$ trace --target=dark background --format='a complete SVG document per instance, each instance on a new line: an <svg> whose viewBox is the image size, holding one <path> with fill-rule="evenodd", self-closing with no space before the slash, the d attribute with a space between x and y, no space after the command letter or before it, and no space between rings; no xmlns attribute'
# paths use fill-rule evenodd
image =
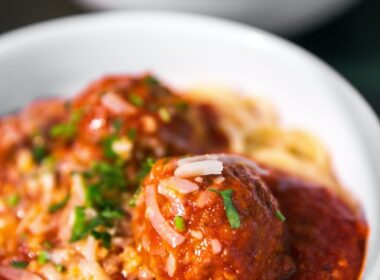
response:
<svg viewBox="0 0 380 280"><path fill-rule="evenodd" d="M380 0L373 0L371 1L363 1L355 7L326 25L305 34L290 38L287 38L302 46L323 59L344 76L358 89L375 110L378 116L380 115ZM63 16L88 12L67 0L0 0L0 34L7 31L36 22Z"/></svg>

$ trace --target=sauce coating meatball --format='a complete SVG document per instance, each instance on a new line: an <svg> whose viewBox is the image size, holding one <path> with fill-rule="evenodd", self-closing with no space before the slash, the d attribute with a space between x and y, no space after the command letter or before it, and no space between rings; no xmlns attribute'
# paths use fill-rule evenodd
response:
<svg viewBox="0 0 380 280"><path fill-rule="evenodd" d="M208 155L182 159L164 159L157 162L146 179L133 216L133 231L138 250L148 267L155 275L156 279L286 279L293 271L293 261L286 255L283 243L283 223L278 217L280 212L277 203L266 186L261 180L259 174L261 170L252 162L242 157L222 155Z"/></svg>

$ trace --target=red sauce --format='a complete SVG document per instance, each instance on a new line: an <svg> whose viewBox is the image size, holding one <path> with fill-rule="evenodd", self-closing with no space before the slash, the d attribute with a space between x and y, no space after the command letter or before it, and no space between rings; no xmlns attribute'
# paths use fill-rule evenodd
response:
<svg viewBox="0 0 380 280"><path fill-rule="evenodd" d="M288 245L292 256L296 264L296 271L290 279L343 279L347 280L360 278L366 251L366 242L368 235L368 226L363 216L352 209L340 198L324 187L312 184L278 172L271 172L268 176L263 177L279 203L281 210L286 218Z"/></svg>

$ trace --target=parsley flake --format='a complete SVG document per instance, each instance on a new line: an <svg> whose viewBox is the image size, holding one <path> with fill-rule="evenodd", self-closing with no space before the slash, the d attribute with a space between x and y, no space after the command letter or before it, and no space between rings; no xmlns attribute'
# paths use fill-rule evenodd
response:
<svg viewBox="0 0 380 280"><path fill-rule="evenodd" d="M77 127L83 115L83 110L78 110L80 111L75 111L71 113L70 117L67 123L61 123L54 126L50 129L50 136L55 138L58 137L69 139L73 138L77 132Z"/></svg>
<svg viewBox="0 0 380 280"><path fill-rule="evenodd" d="M40 251L37 255L37 262L41 265L42 265L46 264L49 260L50 257L48 252L46 251Z"/></svg>
<svg viewBox="0 0 380 280"><path fill-rule="evenodd" d="M160 108L159 108L158 112L159 116L164 123L169 123L171 120L171 116L169 112L166 108L162 107Z"/></svg>
<svg viewBox="0 0 380 280"><path fill-rule="evenodd" d="M181 216L175 216L174 220L174 224L177 231L182 232L186 230L186 227L184 218Z"/></svg>
<svg viewBox="0 0 380 280"><path fill-rule="evenodd" d="M61 264L55 264L54 266L57 272L61 273L64 272L65 268L65 266Z"/></svg>
<svg viewBox="0 0 380 280"><path fill-rule="evenodd" d="M284 222L286 219L286 217L282 214L280 210L278 210L275 212L275 216L282 222Z"/></svg>
<svg viewBox="0 0 380 280"><path fill-rule="evenodd" d="M134 141L135 140L137 136L137 132L136 128L130 128L127 133L128 138L132 141Z"/></svg>
<svg viewBox="0 0 380 280"><path fill-rule="evenodd" d="M154 77L149 75L145 77L144 77L143 81L149 86L158 86L160 84L158 80Z"/></svg>
<svg viewBox="0 0 380 280"><path fill-rule="evenodd" d="M69 200L70 199L70 195L68 193L63 200L55 204L50 205L49 208L49 213L55 213L64 208Z"/></svg>
<svg viewBox="0 0 380 280"><path fill-rule="evenodd" d="M137 107L141 107L144 103L144 100L139 96L135 94L131 94L129 97L129 101L135 106Z"/></svg>
<svg viewBox="0 0 380 280"><path fill-rule="evenodd" d="M236 229L240 227L240 223L241 224L239 215L236 209L233 204L232 197L233 190L231 189L227 189L222 191L212 188L207 189L212 192L214 192L218 194L222 197L227 218L232 229Z"/></svg>
<svg viewBox="0 0 380 280"><path fill-rule="evenodd" d="M28 263L24 261L12 261L11 264L12 267L19 269L25 269L28 265Z"/></svg>
<svg viewBox="0 0 380 280"><path fill-rule="evenodd" d="M102 241L102 244L105 248L110 249L111 247L111 235L107 232L100 232L93 230L92 233L92 235L94 238Z"/></svg>
<svg viewBox="0 0 380 280"><path fill-rule="evenodd" d="M123 123L121 119L115 119L112 123L112 127L116 133L120 131L123 125Z"/></svg>
<svg viewBox="0 0 380 280"><path fill-rule="evenodd" d="M9 196L8 196L6 200L6 202L9 207L13 207L17 206L20 201L20 196L17 194L13 194Z"/></svg>

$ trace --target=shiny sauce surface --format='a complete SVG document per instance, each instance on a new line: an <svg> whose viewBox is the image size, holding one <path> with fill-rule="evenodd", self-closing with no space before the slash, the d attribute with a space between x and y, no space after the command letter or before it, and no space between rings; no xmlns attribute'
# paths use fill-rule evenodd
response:
<svg viewBox="0 0 380 280"><path fill-rule="evenodd" d="M359 279L361 274L366 251L366 242L369 231L368 226L362 214L354 209L350 208L343 200L324 187L312 184L279 172L272 171L263 178L278 201L281 209L286 218L288 244L291 255L294 259L296 266L295 272L290 279Z"/></svg>

